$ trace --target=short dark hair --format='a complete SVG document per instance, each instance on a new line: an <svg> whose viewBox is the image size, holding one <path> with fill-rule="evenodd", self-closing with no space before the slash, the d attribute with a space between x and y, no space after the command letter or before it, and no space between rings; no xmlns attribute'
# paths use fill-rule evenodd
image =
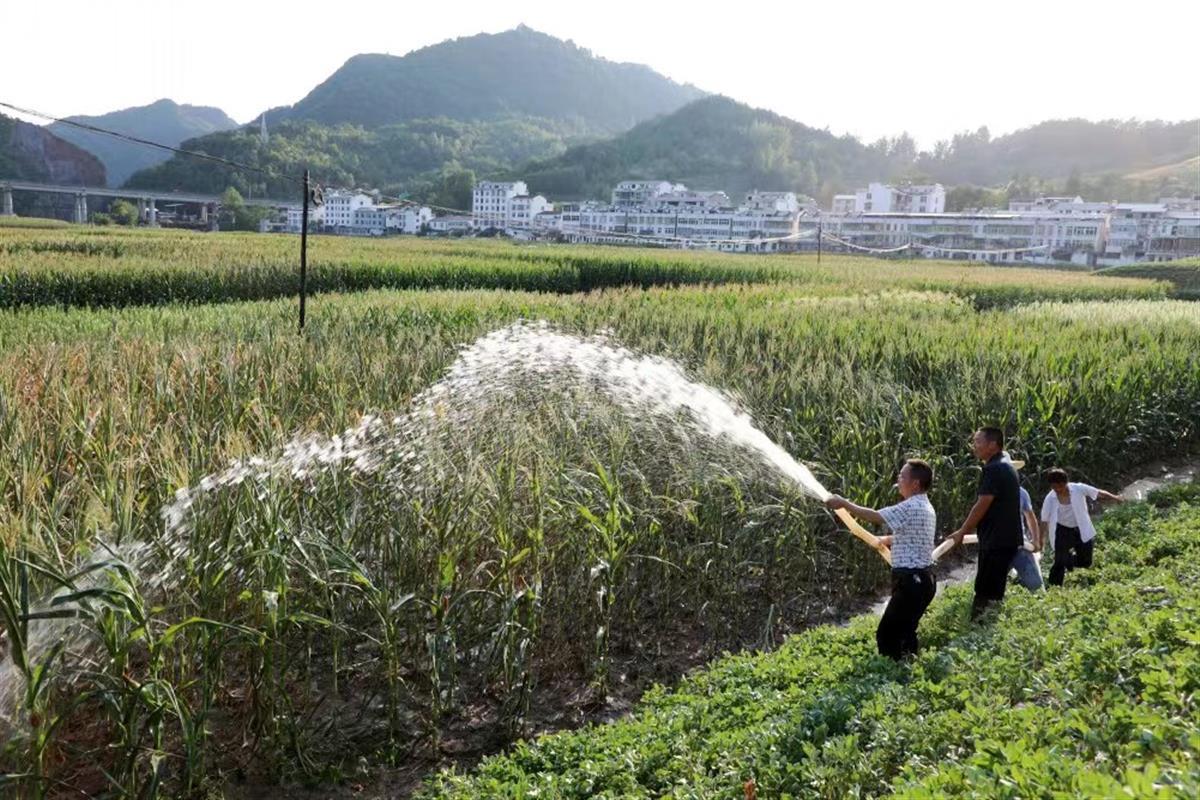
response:
<svg viewBox="0 0 1200 800"><path fill-rule="evenodd" d="M979 430L987 440L995 444L1003 450L1005 443L1005 439L1003 430L997 427L981 427Z"/></svg>
<svg viewBox="0 0 1200 800"><path fill-rule="evenodd" d="M1055 467L1046 471L1045 477L1049 484L1054 485L1064 484L1068 482L1068 473L1062 468Z"/></svg>
<svg viewBox="0 0 1200 800"><path fill-rule="evenodd" d="M911 458L906 460L905 465L909 466L911 475L918 483L923 491L928 491L931 487L934 476L934 472L932 466L924 460L917 458Z"/></svg>

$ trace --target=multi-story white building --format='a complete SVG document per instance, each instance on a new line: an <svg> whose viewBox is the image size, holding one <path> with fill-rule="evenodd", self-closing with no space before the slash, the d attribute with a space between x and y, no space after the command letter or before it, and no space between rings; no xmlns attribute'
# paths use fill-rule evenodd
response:
<svg viewBox="0 0 1200 800"><path fill-rule="evenodd" d="M528 195L528 189L524 181L506 182L482 181L475 184L472 196L472 214L477 221L477 225L482 228L492 227L503 228L510 224L512 202L514 198Z"/></svg>
<svg viewBox="0 0 1200 800"><path fill-rule="evenodd" d="M1063 261L1094 265L1106 245L1108 218L1097 216L1089 218L1046 212L1039 215L1010 213L953 213L931 214L869 213L821 217L823 232L837 240L848 242L850 246L882 250L911 246L911 250L929 257L985 261L997 263Z"/></svg>
<svg viewBox="0 0 1200 800"><path fill-rule="evenodd" d="M1168 211L1181 211L1200 212L1200 194L1192 197L1172 197L1160 198L1158 202L1164 205Z"/></svg>
<svg viewBox="0 0 1200 800"><path fill-rule="evenodd" d="M752 211L795 213L801 210L802 203L799 197L793 192L768 192L755 190L746 194L742 207ZM804 199L810 202L809 198Z"/></svg>
<svg viewBox="0 0 1200 800"><path fill-rule="evenodd" d="M676 190L656 195L640 206L624 206L632 208L723 208L731 206L730 198L724 191L696 190L689 190L685 187L679 186Z"/></svg>
<svg viewBox="0 0 1200 800"><path fill-rule="evenodd" d="M854 213L928 213L939 214L945 212L945 190L941 184L923 185L889 185L873 182L864 189L857 190L855 196Z"/></svg>
<svg viewBox="0 0 1200 800"><path fill-rule="evenodd" d="M627 180L621 182L613 189L611 203L615 207L642 207L647 205L656 197L673 192L687 191L683 185L661 180Z"/></svg>
<svg viewBox="0 0 1200 800"><path fill-rule="evenodd" d="M356 208L353 214L352 223L348 232L355 235L383 236L387 231L392 209L383 206L367 205Z"/></svg>
<svg viewBox="0 0 1200 800"><path fill-rule="evenodd" d="M420 233L423 228L429 224L434 217L431 209L427 207L410 206L401 208L395 218L397 227L401 233L412 235Z"/></svg>
<svg viewBox="0 0 1200 800"><path fill-rule="evenodd" d="M539 215L552 207L542 195L531 196L527 195L519 195L514 197L509 201L508 214L504 224L505 228L527 230L532 228L534 219Z"/></svg>
<svg viewBox="0 0 1200 800"><path fill-rule="evenodd" d="M360 192L335 190L324 194L324 228L336 231L340 229L349 229L354 227L354 214L359 208L372 205L372 197Z"/></svg>
<svg viewBox="0 0 1200 800"><path fill-rule="evenodd" d="M1010 201L1009 211L1015 213L1037 215L1047 213L1078 216L1094 216L1108 214L1112 209L1112 204L1104 202L1087 202L1078 196L1073 197L1043 197L1028 201L1018 200Z"/></svg>
<svg viewBox="0 0 1200 800"><path fill-rule="evenodd" d="M1152 232L1166 213L1166 206L1160 203L1120 203L1113 206L1109 219L1109 227L1105 250L1102 256L1103 263L1110 265L1133 263L1144 260Z"/></svg>
<svg viewBox="0 0 1200 800"><path fill-rule="evenodd" d="M1168 210L1150 229L1146 253L1146 261L1169 261L1184 258L1200 257L1200 210Z"/></svg>
<svg viewBox="0 0 1200 800"><path fill-rule="evenodd" d="M840 194L833 197L831 207L831 213L834 215L845 215L854 213L856 206L857 196L852 194Z"/></svg>
<svg viewBox="0 0 1200 800"><path fill-rule="evenodd" d="M289 206L286 210L286 217L283 228L285 232L297 233L301 232L303 225L303 206ZM326 206L309 206L309 231L320 230L324 223Z"/></svg>
<svg viewBox="0 0 1200 800"><path fill-rule="evenodd" d="M567 223L565 211L561 231L573 240L584 242L606 241L684 246L711 246L718 249L739 250L773 250L778 248L778 239L796 235L799 216L797 212L695 207L619 208L608 206L584 205L578 211L578 222ZM754 240L771 240L760 244Z"/></svg>

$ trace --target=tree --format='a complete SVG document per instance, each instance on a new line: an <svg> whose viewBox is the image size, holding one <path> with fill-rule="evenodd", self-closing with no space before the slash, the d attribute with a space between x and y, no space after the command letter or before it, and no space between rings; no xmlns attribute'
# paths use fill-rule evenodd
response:
<svg viewBox="0 0 1200 800"><path fill-rule="evenodd" d="M474 186L476 182L476 177L473 170L449 166L442 174L430 202L446 208L466 210L471 208Z"/></svg>
<svg viewBox="0 0 1200 800"><path fill-rule="evenodd" d="M122 199L115 199L111 205L109 211L109 215L114 223L119 225L130 226L136 225L139 219L138 209L131 203Z"/></svg>
<svg viewBox="0 0 1200 800"><path fill-rule="evenodd" d="M269 215L269 210L259 207L247 206L241 194L233 187L229 187L222 193L221 208L218 218L219 226L228 230L255 231L259 230L260 222Z"/></svg>
<svg viewBox="0 0 1200 800"><path fill-rule="evenodd" d="M1083 190L1082 185L1082 181L1079 168L1073 167L1067 180L1064 186L1064 192L1068 195L1073 196L1077 196L1081 194Z"/></svg>

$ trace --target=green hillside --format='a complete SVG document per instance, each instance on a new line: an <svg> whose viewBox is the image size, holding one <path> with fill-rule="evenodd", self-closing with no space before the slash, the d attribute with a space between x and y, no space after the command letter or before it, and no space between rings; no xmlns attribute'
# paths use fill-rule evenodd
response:
<svg viewBox="0 0 1200 800"><path fill-rule="evenodd" d="M67 119L176 147L184 140L236 127L236 123L218 108L178 104L168 99L162 99L149 105L125 109L97 116L75 116ZM112 137L84 130L65 123L55 123L47 127L52 133L94 154L105 166L110 186L121 186L134 172L163 162L171 155L166 151L135 144Z"/></svg>
<svg viewBox="0 0 1200 800"><path fill-rule="evenodd" d="M292 107L271 110L267 119L308 119L331 125L346 123L371 127L438 117L471 120L520 115L571 122L593 132L617 133L648 117L671 111L704 94L694 87L677 84L645 66L610 62L570 43L522 26L506 32L463 37L423 48L400 57L380 54L358 54Z"/></svg>

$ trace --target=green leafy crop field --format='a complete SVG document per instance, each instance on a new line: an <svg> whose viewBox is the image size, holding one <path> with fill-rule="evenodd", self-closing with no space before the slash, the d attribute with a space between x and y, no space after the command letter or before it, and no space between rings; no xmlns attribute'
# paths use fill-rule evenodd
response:
<svg viewBox="0 0 1200 800"><path fill-rule="evenodd" d="M1066 588L1035 596L1015 588L996 617L983 626L968 623L969 587L958 586L936 601L921 629L926 648L911 664L899 665L874 653L871 616L859 618L847 628L822 627L794 637L773 653L730 656L687 678L676 690L651 692L627 720L518 745L510 754L488 760L471 776L442 775L422 796L431 798L738 797L752 779L760 797L1191 797L1200 791L1200 707L1200 559L1200 483L1169 498L1187 502L1161 510L1143 504L1104 515L1095 569L1073 573Z"/></svg>

